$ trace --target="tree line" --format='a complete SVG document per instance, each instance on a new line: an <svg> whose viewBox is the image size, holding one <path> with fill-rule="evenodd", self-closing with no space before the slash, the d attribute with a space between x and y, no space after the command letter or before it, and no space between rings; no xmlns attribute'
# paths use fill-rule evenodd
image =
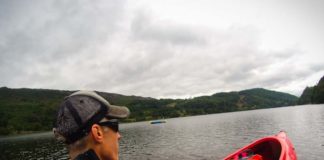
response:
<svg viewBox="0 0 324 160"><path fill-rule="evenodd" d="M309 87L306 87L303 92L301 96L298 101L298 104L302 105L303 104L320 104L324 103L324 75L317 84L317 85Z"/></svg>
<svg viewBox="0 0 324 160"><path fill-rule="evenodd" d="M108 100L111 104L127 106L130 109L131 113L130 117L123 122L132 122L152 120L156 119L188 116L208 114L256 109L297 105L298 97L285 93L268 90L259 88L235 92L226 92L218 93L208 96L203 96L187 99L157 99L148 97L132 96L127 96L118 94L102 92L96 92ZM51 130L54 118L59 105L62 101L64 97L74 92L74 91L49 90L45 89L13 89L2 87L0 90L0 135L17 134L38 131L46 131Z"/></svg>

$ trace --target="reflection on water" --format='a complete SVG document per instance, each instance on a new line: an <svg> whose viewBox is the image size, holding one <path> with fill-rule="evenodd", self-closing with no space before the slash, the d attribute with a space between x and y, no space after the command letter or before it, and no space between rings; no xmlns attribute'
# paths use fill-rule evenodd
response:
<svg viewBox="0 0 324 160"><path fill-rule="evenodd" d="M120 160L134 159L143 160L185 159L192 160L196 159L207 160L221 159L228 154L258 138L275 134L281 130L285 130L295 146L297 153L298 159L321 159L324 155L324 119L324 105L310 105L306 106L300 106L248 111L219 114L214 114L210 115L168 119L167 123L152 125L148 122L130 123L121 125L121 133L123 137L120 142ZM0 147L1 155L0 159L67 159L67 152L63 144L58 143L53 139L52 135L49 131L48 133L36 134L10 138L0 139Z"/></svg>
<svg viewBox="0 0 324 160"><path fill-rule="evenodd" d="M62 146L65 146L61 143L56 142L56 141L53 137L53 133L51 132L47 132L45 133L41 133L21 136L11 137L4 138L0 139L0 152L1 150L0 158L1 160L12 159L48 159L68 159L67 152L67 150Z"/></svg>

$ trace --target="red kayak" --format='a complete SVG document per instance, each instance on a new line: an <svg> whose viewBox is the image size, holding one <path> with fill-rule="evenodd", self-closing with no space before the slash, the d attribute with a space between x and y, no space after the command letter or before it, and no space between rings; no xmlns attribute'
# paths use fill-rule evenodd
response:
<svg viewBox="0 0 324 160"><path fill-rule="evenodd" d="M288 138L285 132L282 131L277 134L273 136L270 136L259 139L229 155L223 160L297 160L297 156L296 155L295 150L291 142Z"/></svg>

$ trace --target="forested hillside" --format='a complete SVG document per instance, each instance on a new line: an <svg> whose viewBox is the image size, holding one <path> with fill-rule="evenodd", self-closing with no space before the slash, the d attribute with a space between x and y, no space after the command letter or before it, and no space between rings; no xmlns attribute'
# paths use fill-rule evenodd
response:
<svg viewBox="0 0 324 160"><path fill-rule="evenodd" d="M227 112L265 108L295 105L297 101L298 97L288 94L259 88L235 92L217 93L210 96L203 96L190 99L156 99L147 97L131 96L102 92L97 92L107 99L112 104L127 106L131 111L131 116L124 122L132 122L156 119L196 115ZM37 131L51 130L53 121L57 108L65 96L70 94L74 91L67 91L40 89L13 89L2 87L0 90L0 135L15 134Z"/></svg>
<svg viewBox="0 0 324 160"><path fill-rule="evenodd" d="M323 76L318 83L318 84L312 87L306 87L303 92L299 100L298 99L298 104L320 104L324 103L324 76Z"/></svg>

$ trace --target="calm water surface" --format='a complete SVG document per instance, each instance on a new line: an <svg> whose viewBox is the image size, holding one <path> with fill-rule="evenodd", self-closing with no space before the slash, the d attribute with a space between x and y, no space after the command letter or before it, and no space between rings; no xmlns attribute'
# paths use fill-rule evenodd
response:
<svg viewBox="0 0 324 160"><path fill-rule="evenodd" d="M167 119L167 123L152 125L148 122L130 123L121 125L121 133L123 137L120 141L120 160L127 160L134 159L141 160L162 160L166 159L173 160L181 159L190 160L215 160L223 158L228 154L258 138L275 134L281 130L285 130L295 146L298 158L302 160L305 159L315 160L324 158L324 105L306 105L302 106L287 107L279 108L217 114L181 118ZM54 140L51 132L43 133L14 137L0 138L0 160L13 159L68 159L67 152L63 144L58 143Z"/></svg>

